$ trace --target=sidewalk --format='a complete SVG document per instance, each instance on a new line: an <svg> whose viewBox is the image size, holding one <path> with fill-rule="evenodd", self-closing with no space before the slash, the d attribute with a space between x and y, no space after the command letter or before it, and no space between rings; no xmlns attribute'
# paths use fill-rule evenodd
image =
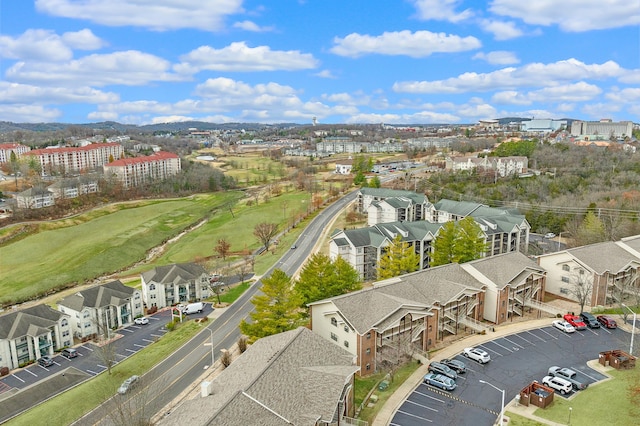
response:
<svg viewBox="0 0 640 426"><path fill-rule="evenodd" d="M429 361L437 361L446 358L450 358L462 352L464 348L478 345L494 339L523 331L550 325L553 318L543 318L540 319L511 323L495 327L495 331L484 335L478 334L459 340L444 348L436 352ZM428 371L428 365L422 365L419 369L414 372L389 398L374 420L371 426L385 426L389 425L396 411L408 396L422 382L422 378ZM523 410L528 407L519 406L524 409L513 410L520 415L534 419L543 423L540 419L532 415L533 410ZM515 403L515 400L505 404L505 411L511 410ZM544 424L554 425L554 423L544 420Z"/></svg>

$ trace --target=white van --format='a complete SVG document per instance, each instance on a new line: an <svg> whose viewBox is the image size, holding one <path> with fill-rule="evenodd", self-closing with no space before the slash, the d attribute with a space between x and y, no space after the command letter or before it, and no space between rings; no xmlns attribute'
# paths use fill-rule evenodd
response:
<svg viewBox="0 0 640 426"><path fill-rule="evenodd" d="M197 303L193 303L189 304L184 308L182 312L187 315L197 313L201 313L204 308L204 303L200 302L195 302Z"/></svg>

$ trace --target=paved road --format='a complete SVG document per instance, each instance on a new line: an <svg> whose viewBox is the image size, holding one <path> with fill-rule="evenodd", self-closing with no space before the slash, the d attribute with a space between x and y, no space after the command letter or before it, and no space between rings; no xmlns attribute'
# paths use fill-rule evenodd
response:
<svg viewBox="0 0 640 426"><path fill-rule="evenodd" d="M147 413L156 413L188 388L198 381L204 370L211 365L211 353L213 340L213 352L217 358L220 350L232 347L240 337L238 325L254 309L250 301L259 290L262 283L259 279L240 298L205 329L164 361L147 373L143 379L143 386L152 389L145 400ZM264 276L268 277L276 267L291 276L301 267L317 242L321 240L322 233L340 211L349 203L355 199L355 190L318 213L295 243L296 249L289 250ZM118 399L113 398L78 421L77 425L110 424L109 412L113 412L113 403L124 404L118 395Z"/></svg>

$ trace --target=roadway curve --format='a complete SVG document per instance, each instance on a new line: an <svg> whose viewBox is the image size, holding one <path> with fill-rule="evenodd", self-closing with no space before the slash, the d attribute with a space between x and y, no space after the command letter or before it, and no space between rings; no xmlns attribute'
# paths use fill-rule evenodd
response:
<svg viewBox="0 0 640 426"><path fill-rule="evenodd" d="M263 284L259 279L235 302L230 306L214 321L173 354L150 370L143 379L149 381L142 383L151 390L145 398L146 413L156 413L197 382L205 370L211 363L211 342L213 342L213 351L217 354L223 349L231 348L238 340L241 334L238 325L243 319L247 318L253 309L251 300ZM319 212L302 233L295 244L297 248L284 254L274 266L267 271L263 277L268 277L277 267L292 277L297 272L314 248L317 242L322 240L323 233L337 215L350 203L355 200L357 191L353 191ZM113 407L110 399L74 423L78 425L109 423L109 413Z"/></svg>

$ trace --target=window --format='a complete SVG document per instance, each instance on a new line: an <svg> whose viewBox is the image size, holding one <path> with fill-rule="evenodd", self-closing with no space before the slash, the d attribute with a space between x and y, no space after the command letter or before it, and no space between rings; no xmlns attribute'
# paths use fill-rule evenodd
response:
<svg viewBox="0 0 640 426"><path fill-rule="evenodd" d="M69 331L64 331L62 334L63 337L65 337L69 336Z"/></svg>
<svg viewBox="0 0 640 426"><path fill-rule="evenodd" d="M569 277L565 276L562 276L561 279L562 282L569 283L570 281Z"/></svg>
<svg viewBox="0 0 640 426"><path fill-rule="evenodd" d="M331 318L331 323L332 325L337 327L337 319L335 318Z"/></svg>
<svg viewBox="0 0 640 426"><path fill-rule="evenodd" d="M150 284L149 286L149 290L152 291L154 291L156 288L155 284Z"/></svg>
<svg viewBox="0 0 640 426"><path fill-rule="evenodd" d="M569 271L570 269L569 265L565 265L567 264L563 265L562 266L562 270L565 271Z"/></svg>
<svg viewBox="0 0 640 426"><path fill-rule="evenodd" d="M582 269L580 269L579 272L580 275L584 275L585 271Z"/></svg>
<svg viewBox="0 0 640 426"><path fill-rule="evenodd" d="M369 355L371 354L371 348L367 348L366 350L366 354Z"/></svg>
<svg viewBox="0 0 640 426"><path fill-rule="evenodd" d="M369 332L366 334L366 338L369 339L371 338L371 332Z"/></svg>
<svg viewBox="0 0 640 426"><path fill-rule="evenodd" d="M339 340L338 339L338 336L334 333L331 333L331 339L335 341Z"/></svg>
<svg viewBox="0 0 640 426"><path fill-rule="evenodd" d="M433 325L429 325L428 327L428 331L431 332L433 327L431 326Z"/></svg>
<svg viewBox="0 0 640 426"><path fill-rule="evenodd" d="M156 294L151 294L150 297L150 299L156 299Z"/></svg>
<svg viewBox="0 0 640 426"><path fill-rule="evenodd" d="M64 327L66 327L68 325L68 321L65 319L64 318L61 322L61 326Z"/></svg>
<svg viewBox="0 0 640 426"><path fill-rule="evenodd" d="M84 328L88 328L91 327L91 323L89 322L88 322L84 324Z"/></svg>
<svg viewBox="0 0 640 426"><path fill-rule="evenodd" d="M348 333L349 332L349 328L346 324L344 327L344 331Z"/></svg>
<svg viewBox="0 0 640 426"><path fill-rule="evenodd" d="M366 365L366 369L368 372L371 368L370 364L368 362Z"/></svg>
<svg viewBox="0 0 640 426"><path fill-rule="evenodd" d="M83 318L88 318L90 315L91 314L87 311L86 310L83 314Z"/></svg>
<svg viewBox="0 0 640 426"><path fill-rule="evenodd" d="M135 309L139 309L140 308L140 304L138 303L136 304L135 305Z"/></svg>
<svg viewBox="0 0 640 426"><path fill-rule="evenodd" d="M344 346L348 348L349 346L349 342L346 340L343 342Z"/></svg>

